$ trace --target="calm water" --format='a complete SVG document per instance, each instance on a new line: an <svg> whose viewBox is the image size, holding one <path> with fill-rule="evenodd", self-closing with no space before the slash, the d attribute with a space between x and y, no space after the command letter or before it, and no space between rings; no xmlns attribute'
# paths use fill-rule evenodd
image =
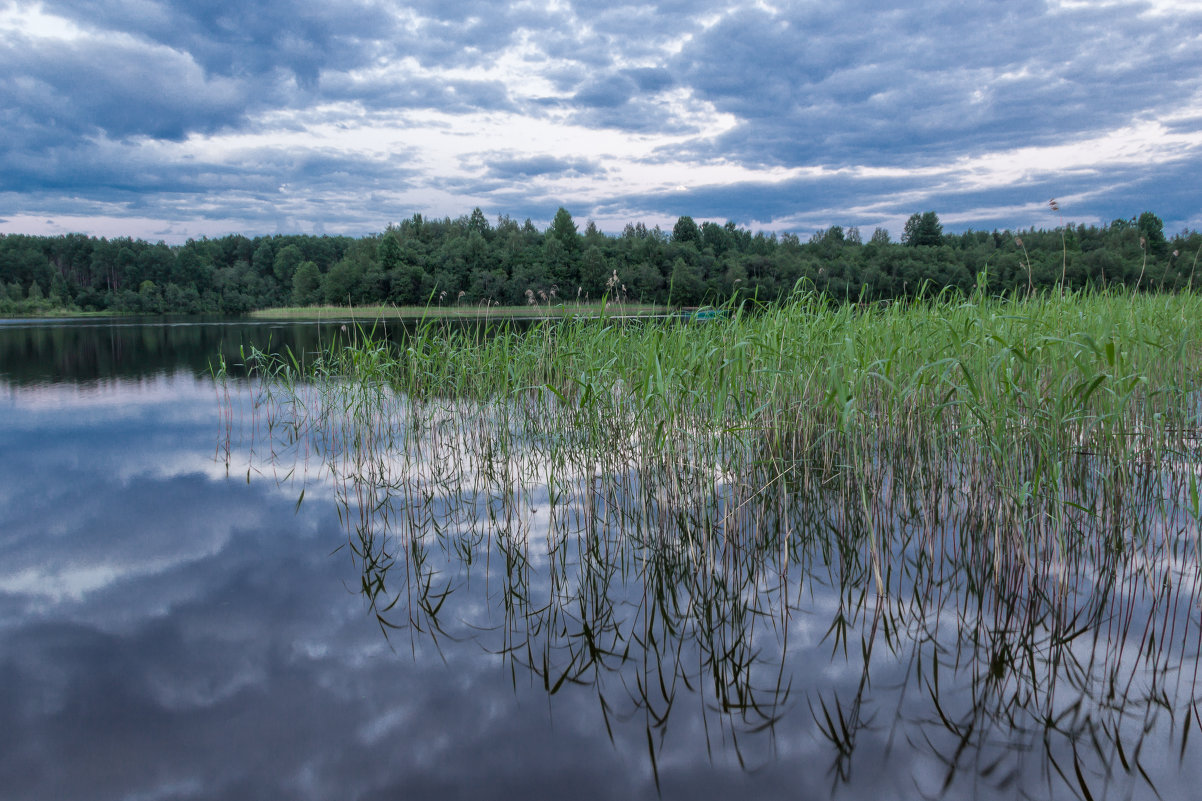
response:
<svg viewBox="0 0 1202 801"><path fill-rule="evenodd" d="M364 798L760 798L1080 797L1135 797L1188 798L1201 783L1196 572L1165 605L1153 591L1129 592L1125 616L1109 611L1070 643L1048 643L1041 610L1020 615L949 593L903 622L863 604L856 565L821 564L814 579L765 587L757 576L714 602L717 616L658 614L646 601L648 572L618 572L600 594L615 602L611 610L551 608L552 582L596 575L582 570L554 571L544 551L477 539L421 559L398 551L385 530L372 542L340 510L329 474L302 460L291 473L245 451L262 445L245 378L215 384L208 366L221 353L233 364L244 344L311 350L334 335L336 325L0 321L0 795L7 799ZM555 525L536 497L523 531L536 540ZM434 594L409 593L415 563L431 577ZM763 605L734 602L749 593L769 597Z"/></svg>

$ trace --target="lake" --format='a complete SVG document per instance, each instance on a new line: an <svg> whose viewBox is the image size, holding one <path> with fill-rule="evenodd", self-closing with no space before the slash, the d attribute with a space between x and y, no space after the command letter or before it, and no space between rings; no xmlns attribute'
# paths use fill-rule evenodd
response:
<svg viewBox="0 0 1202 801"><path fill-rule="evenodd" d="M474 479L484 468L464 464L459 421L475 412L451 407L407 447L412 461L383 501L364 481L365 464L331 467L305 435L275 429L273 400L238 367L248 347L313 352L340 334L342 323L125 320L0 321L0 786L10 799L372 798L957 798L1190 797L1202 783L1197 554L1179 550L1151 583L1145 564L1080 561L1059 605L1023 586L980 588L974 563L938 567L941 547L901 549L886 599L872 593L872 566L840 550L837 517L826 522L834 539L757 550L761 524L780 527L821 493L757 516L739 530L740 547L720 553L657 539L666 529L648 517L690 514L687 500L634 519L624 498L643 492L654 477L625 474L600 497L607 514L559 499L543 465L506 458L520 492L507 496Z"/></svg>

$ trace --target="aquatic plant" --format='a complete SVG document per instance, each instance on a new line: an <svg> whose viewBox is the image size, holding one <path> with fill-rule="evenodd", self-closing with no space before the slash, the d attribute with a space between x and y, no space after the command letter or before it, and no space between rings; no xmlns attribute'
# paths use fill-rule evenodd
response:
<svg viewBox="0 0 1202 801"><path fill-rule="evenodd" d="M744 759L743 743L771 737L796 692L786 662L819 641L862 673L847 697L805 693L816 729L831 743L833 781L847 780L859 731L899 724L946 762L945 793L959 781L1013 782L1028 751L1042 752L1045 777L1086 797L1117 770L1153 785L1139 755L1146 737L1176 738L1183 757L1198 711L1202 409L1198 297L1081 292L992 299L980 288L968 299L948 295L896 304L833 305L816 293L800 292L780 307L730 306L726 318L703 323L609 317L486 327L424 320L395 347L361 329L317 354L247 354L261 383L259 437L272 443L263 467L294 478L298 463L320 465L341 509L366 596L383 630L443 643L448 613L469 619L515 672L537 677L552 696L567 686L592 687L607 726L640 718L653 771L665 744L670 712L683 696L702 698L702 719ZM909 681L893 725L870 715L873 665L904 665ZM798 620L829 619L812 640L796 643Z"/></svg>

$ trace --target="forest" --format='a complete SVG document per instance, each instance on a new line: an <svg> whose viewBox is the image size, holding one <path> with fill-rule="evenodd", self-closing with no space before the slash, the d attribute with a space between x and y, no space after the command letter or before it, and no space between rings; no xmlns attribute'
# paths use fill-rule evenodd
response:
<svg viewBox="0 0 1202 801"><path fill-rule="evenodd" d="M367 237L296 235L206 237L175 246L128 238L97 238L75 233L61 236L0 235L0 314L33 315L64 311L158 314L239 314L261 308L318 305L537 305L613 301L692 306L721 303L737 295L772 302L801 283L838 300L878 301L942 291L969 292L982 274L990 292L1003 294L1055 287L1125 287L1163 291L1193 290L1202 234L1188 230L1168 238L1162 220L1150 211L1103 226L1066 224L1050 229L945 232L934 210L910 216L899 243L880 227L865 238L856 227L831 226L802 241L796 234L753 233L731 221L721 225L680 216L670 232L631 222L619 236L603 233L589 220L582 233L569 212L561 207L546 231L503 215L491 223L479 208L459 218L428 219L419 214Z"/></svg>

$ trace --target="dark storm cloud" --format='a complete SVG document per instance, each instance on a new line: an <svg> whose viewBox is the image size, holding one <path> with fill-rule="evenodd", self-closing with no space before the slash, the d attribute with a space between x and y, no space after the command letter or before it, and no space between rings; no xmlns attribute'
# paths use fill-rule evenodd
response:
<svg viewBox="0 0 1202 801"><path fill-rule="evenodd" d="M353 180L356 186L396 185L415 173L413 169L401 164L341 151L301 148L251 150L220 164L171 160L144 154L132 154L114 149L103 150L85 145L75 149L62 149L47 154L39 160L27 161L0 152L0 174L5 175L5 189L32 193L41 190L61 190L78 196L112 199L123 194L192 193L243 191L275 193L282 184L294 183L317 189L346 185L346 181Z"/></svg>
<svg viewBox="0 0 1202 801"><path fill-rule="evenodd" d="M319 123L405 129L410 112L516 114L535 125L570 124L629 138L671 136L675 141L631 158L680 165L724 163L746 168L816 166L946 167L965 157L1021 147L1071 144L1168 115L1165 132L1190 136L1200 130L1193 80L1202 72L1202 54L1182 32L1202 28L1202 11L1157 14L1138 2L1064 8L1033 0L997 5L941 1L911 6L885 6L861 0L836 5L794 2L741 6L715 2L501 4L477 0L462 3L281 0L242 5L214 0L48 0L44 11L74 20L85 35L52 40L6 29L0 33L0 202L24 213L56 215L93 200L184 216L189 205L206 218L229 213L232 226L277 218L253 207L271 202L279 185L290 184L293 204L310 195L312 216L349 221L367 207L358 200L388 185L496 199L507 213L575 199L548 196L535 179L566 174L581 178L580 198L599 196L590 184L609 164L602 153L515 151L467 177L399 172L399 161L315 152L295 144L261 147L254 156L176 162L139 146L214 134L302 132ZM926 207L1011 206L1028 190L1047 194L1058 186L1158 210L1167 220L1196 221L1202 201L1182 172L1167 170L1154 181L1103 172L1027 178L1015 186L966 192L950 184L960 179L912 174L889 191ZM683 195L701 204L690 213L760 220L807 219L854 206L887 207L892 196L856 195L872 184L842 174L791 186L744 180ZM613 187L605 208L680 208L681 197ZM703 136L711 109L733 123L720 133ZM442 123L450 136L468 134L442 118ZM526 147L526 143L503 141L497 151Z"/></svg>
<svg viewBox="0 0 1202 801"><path fill-rule="evenodd" d="M678 119L665 104L653 99L630 102L614 107L591 108L575 111L568 118L569 122L583 127L611 129L629 133L678 135L699 133L698 127ZM684 151L680 148L672 148L665 153L665 160L675 160Z"/></svg>
<svg viewBox="0 0 1202 801"><path fill-rule="evenodd" d="M744 223L752 221L764 222L789 217L803 209L820 215L835 214L834 222L856 224L847 209L865 196L884 199L914 186L912 179L892 178L860 178L844 175L830 175L777 182L749 182L625 196L595 210L597 214L607 216L618 213L623 209L639 210L649 215L673 217L685 213L698 218L731 219Z"/></svg>
<svg viewBox="0 0 1202 801"><path fill-rule="evenodd" d="M830 224L874 226L931 208L948 217L963 217L965 222L944 224L948 233L968 229L1054 227L1068 221L1103 224L1150 210L1161 216L1169 233L1199 226L1198 186L1183 177L1202 173L1202 150L1170 163L1142 163L1067 172L1037 171L1020 181L998 186L965 186L958 175L939 173L870 177L842 171L775 182L754 181L625 195L591 208L590 213L611 218L626 213L669 218L686 213L698 218L731 219L741 223L793 220L786 229L804 236ZM1052 197L1062 198L1063 220L1046 209L1046 201ZM1013 210L1034 206L1034 211L1017 214Z"/></svg>
<svg viewBox="0 0 1202 801"><path fill-rule="evenodd" d="M317 12L291 3L255 5L253 11L223 4L160 4L153 15L117 3L98 5L86 23L122 36L87 38L67 42L14 38L0 43L0 104L9 130L37 133L36 140L51 143L84 135L102 134L112 139L133 136L178 140L193 132L207 133L244 124L247 112L276 108L298 108L319 100L361 100L374 107L437 108L448 112L512 107L505 87L497 82L426 78L362 85L350 79L347 71L371 64L376 57L394 58L427 49L468 53L477 25L460 26L457 40L440 39L426 30L398 31L390 18L366 7ZM77 3L55 3L48 8L65 14L79 9Z"/></svg>
<svg viewBox="0 0 1202 801"><path fill-rule="evenodd" d="M104 29L126 32L150 42L163 44L193 57L208 74L234 77L272 75L282 68L290 71L301 85L312 86L323 69L348 69L369 61L375 54L369 42L388 39L393 33L393 18L377 4L358 2L322 3L299 0L277 0L273 2L231 3L218 0L184 0L132 1L52 0L44 4L47 10Z"/></svg>
<svg viewBox="0 0 1202 801"><path fill-rule="evenodd" d="M577 105L595 108L613 108L625 104L634 94L638 88L634 80L624 75L614 75L601 79L588 82L576 93L573 99Z"/></svg>
<svg viewBox="0 0 1202 801"><path fill-rule="evenodd" d="M671 86L673 82L668 71L657 68L618 70L604 75L592 77L578 85L572 98L564 104L571 109L568 120L574 124L588 128L615 129L628 132L665 133L676 134L697 132L697 128L680 121L677 115L660 93Z"/></svg>
<svg viewBox="0 0 1202 801"><path fill-rule="evenodd" d="M494 178L508 180L548 175L570 175L580 176L596 174L601 171L596 162L585 159L566 159L553 157L549 156L498 158L486 158L487 167L486 174Z"/></svg>
<svg viewBox="0 0 1202 801"><path fill-rule="evenodd" d="M486 17L457 18L451 21L423 18L413 24L402 28L395 39L378 42L379 47L394 58L411 57L424 66L435 69L487 65L499 51L510 44L516 29L515 21L494 13ZM452 4L448 4L448 8L458 8Z"/></svg>
<svg viewBox="0 0 1202 801"><path fill-rule="evenodd" d="M469 113L481 111L510 111L516 108L505 84L497 81L447 80L425 78L385 81L362 85L343 80L343 75L326 82L326 94L345 99L357 99L371 110L398 109L436 109L445 113Z"/></svg>
<svg viewBox="0 0 1202 801"><path fill-rule="evenodd" d="M92 39L64 43L41 40L0 40L0 112L12 137L0 150L34 149L103 134L116 139L140 135L176 141L193 131L212 132L240 121L249 102L247 85L228 80L206 78L192 62L168 48L149 48L122 41L110 43ZM269 102L276 93L264 89L255 104Z"/></svg>
<svg viewBox="0 0 1202 801"><path fill-rule="evenodd" d="M1192 77L1202 72L1202 53L1177 46L1180 36L1161 20L1126 14L1067 11L1048 16L1043 2L971 7L958 3L925 4L910 10L882 10L877 5L804 6L778 15L752 11L728 17L687 44L672 70L704 99L741 119L735 130L713 143L711 150L758 163L906 163L936 161L989 148L1059 143L1187 101L1194 93Z"/></svg>
<svg viewBox="0 0 1202 801"><path fill-rule="evenodd" d="M635 83L640 91L651 93L657 92L672 87L675 81L670 72L666 69L657 67L658 68L641 68L624 70L623 74Z"/></svg>

